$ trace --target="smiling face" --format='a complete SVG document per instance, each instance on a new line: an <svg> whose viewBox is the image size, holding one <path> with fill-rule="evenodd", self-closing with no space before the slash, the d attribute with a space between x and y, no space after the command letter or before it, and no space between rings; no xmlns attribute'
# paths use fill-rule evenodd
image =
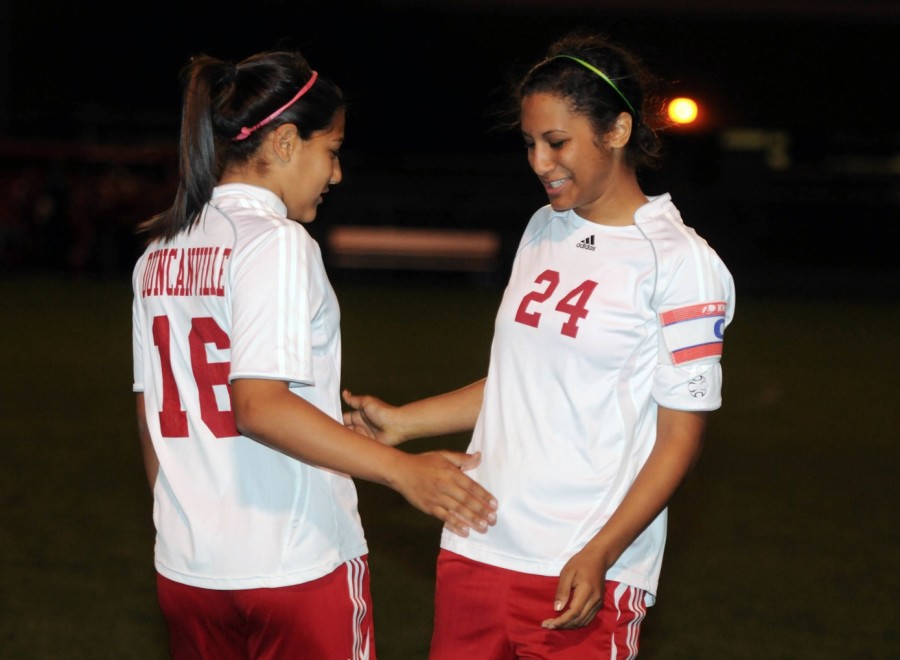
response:
<svg viewBox="0 0 900 660"><path fill-rule="evenodd" d="M602 141L596 134L590 121L585 115L572 111L564 98L553 94L541 92L525 96L521 104L520 126L527 149L529 164L542 183L554 210L560 211L573 209L585 219L601 221L603 214L604 199L612 195L614 185L621 174L625 174L621 156L606 137Z"/></svg>
<svg viewBox="0 0 900 660"><path fill-rule="evenodd" d="M303 223L311 222L316 218L318 205L323 201L322 195L328 191L330 185L335 185L341 181L342 175L338 152L343 142L345 129L345 112L342 110L337 113L331 127L315 133L307 141L295 136L298 143L287 166L289 179L282 188L282 197L287 209L287 215L290 219Z"/></svg>

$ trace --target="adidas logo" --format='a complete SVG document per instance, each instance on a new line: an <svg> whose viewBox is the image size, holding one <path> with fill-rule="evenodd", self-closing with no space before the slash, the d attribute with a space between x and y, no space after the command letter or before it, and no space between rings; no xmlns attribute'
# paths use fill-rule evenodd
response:
<svg viewBox="0 0 900 660"><path fill-rule="evenodd" d="M596 250L595 249L595 235L591 235L580 242L576 244L576 247L592 251Z"/></svg>

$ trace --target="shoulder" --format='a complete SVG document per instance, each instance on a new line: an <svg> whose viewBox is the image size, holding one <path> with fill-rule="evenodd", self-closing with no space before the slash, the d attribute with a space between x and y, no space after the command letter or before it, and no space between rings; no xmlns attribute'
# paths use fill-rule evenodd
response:
<svg viewBox="0 0 900 660"><path fill-rule="evenodd" d="M520 247L532 241L541 234L546 227L550 224L553 218L566 212L557 212L553 210L551 205L548 204L540 208L532 214L526 227L520 243Z"/></svg>
<svg viewBox="0 0 900 660"><path fill-rule="evenodd" d="M312 252L318 252L318 246L303 226L288 219L275 216L258 216L245 222L238 219L235 224L235 251L238 261L250 260L257 263L261 259L272 263L307 263L311 260L308 255Z"/></svg>
<svg viewBox="0 0 900 660"><path fill-rule="evenodd" d="M667 193L651 199L636 215L636 223L644 236L652 245L657 265L657 296L674 296L673 305L692 301L729 300L733 297L733 282L731 274L718 254L693 228L685 224L679 211ZM665 305L665 300L657 299L658 303Z"/></svg>
<svg viewBox="0 0 900 660"><path fill-rule="evenodd" d="M705 243L695 230L684 223L680 212L671 199L670 195L666 193L649 199L647 203L638 210L635 216L635 223L647 239L657 243L664 243L668 247L683 249L698 240Z"/></svg>
<svg viewBox="0 0 900 660"><path fill-rule="evenodd" d="M240 184L231 184L217 187L207 210L211 216L219 216L232 226L237 244L241 246L284 242L304 244L312 240L305 228L300 224L287 218L284 204L275 194L263 189Z"/></svg>
<svg viewBox="0 0 900 660"><path fill-rule="evenodd" d="M644 237L652 243L657 259L663 262L696 261L701 260L720 261L719 256L707 242L695 229L685 224L679 211L667 193L650 199L636 214L636 223Z"/></svg>
<svg viewBox="0 0 900 660"><path fill-rule="evenodd" d="M155 240L147 244L135 262L132 270L132 274L131 278L133 290L136 292L139 288L139 282L144 270L145 264L149 253L157 249L158 249L158 242Z"/></svg>
<svg viewBox="0 0 900 660"><path fill-rule="evenodd" d="M532 215L527 226L528 229L539 229L547 225L555 215L560 215L566 212L556 212L549 203L536 210Z"/></svg>
<svg viewBox="0 0 900 660"><path fill-rule="evenodd" d="M215 188L212 198L207 206L207 213L212 216L219 215L236 224L248 223L255 227L277 226L283 222L288 222L282 202L278 197L269 191L252 186L240 184L229 184Z"/></svg>

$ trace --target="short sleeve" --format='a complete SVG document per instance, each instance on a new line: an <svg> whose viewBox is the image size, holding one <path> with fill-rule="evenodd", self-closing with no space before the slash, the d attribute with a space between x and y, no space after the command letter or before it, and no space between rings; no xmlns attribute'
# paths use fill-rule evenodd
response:
<svg viewBox="0 0 900 660"><path fill-rule="evenodd" d="M138 393L144 391L143 333L140 296L136 282L137 274L143 271L144 258L140 257L134 269L133 278L132 326L133 383L132 391Z"/></svg>
<svg viewBox="0 0 900 660"><path fill-rule="evenodd" d="M663 286L657 308L657 319L659 334L659 360L654 378L653 397L659 404L678 410L712 410L721 406L722 371L720 361L723 353L725 330L730 323L734 312L734 287L731 275L718 256L702 239L693 235L679 255L664 271Z"/></svg>
<svg viewBox="0 0 900 660"><path fill-rule="evenodd" d="M240 256L232 262L230 275L232 318L231 380L242 377L284 380L291 383L312 384L311 324L309 236L303 228L293 223L281 223L255 238L253 242L242 248Z"/></svg>

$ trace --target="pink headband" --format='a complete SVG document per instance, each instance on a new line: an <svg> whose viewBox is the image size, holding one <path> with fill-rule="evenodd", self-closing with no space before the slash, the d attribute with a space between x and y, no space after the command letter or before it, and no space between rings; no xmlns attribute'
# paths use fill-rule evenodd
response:
<svg viewBox="0 0 900 660"><path fill-rule="evenodd" d="M312 71L311 77L306 83L291 100L264 119L252 127L242 127L238 135L231 139L234 141L240 141L245 139L250 136L253 132L269 123L276 118L305 94L312 86L316 80L318 75L316 71Z"/></svg>

